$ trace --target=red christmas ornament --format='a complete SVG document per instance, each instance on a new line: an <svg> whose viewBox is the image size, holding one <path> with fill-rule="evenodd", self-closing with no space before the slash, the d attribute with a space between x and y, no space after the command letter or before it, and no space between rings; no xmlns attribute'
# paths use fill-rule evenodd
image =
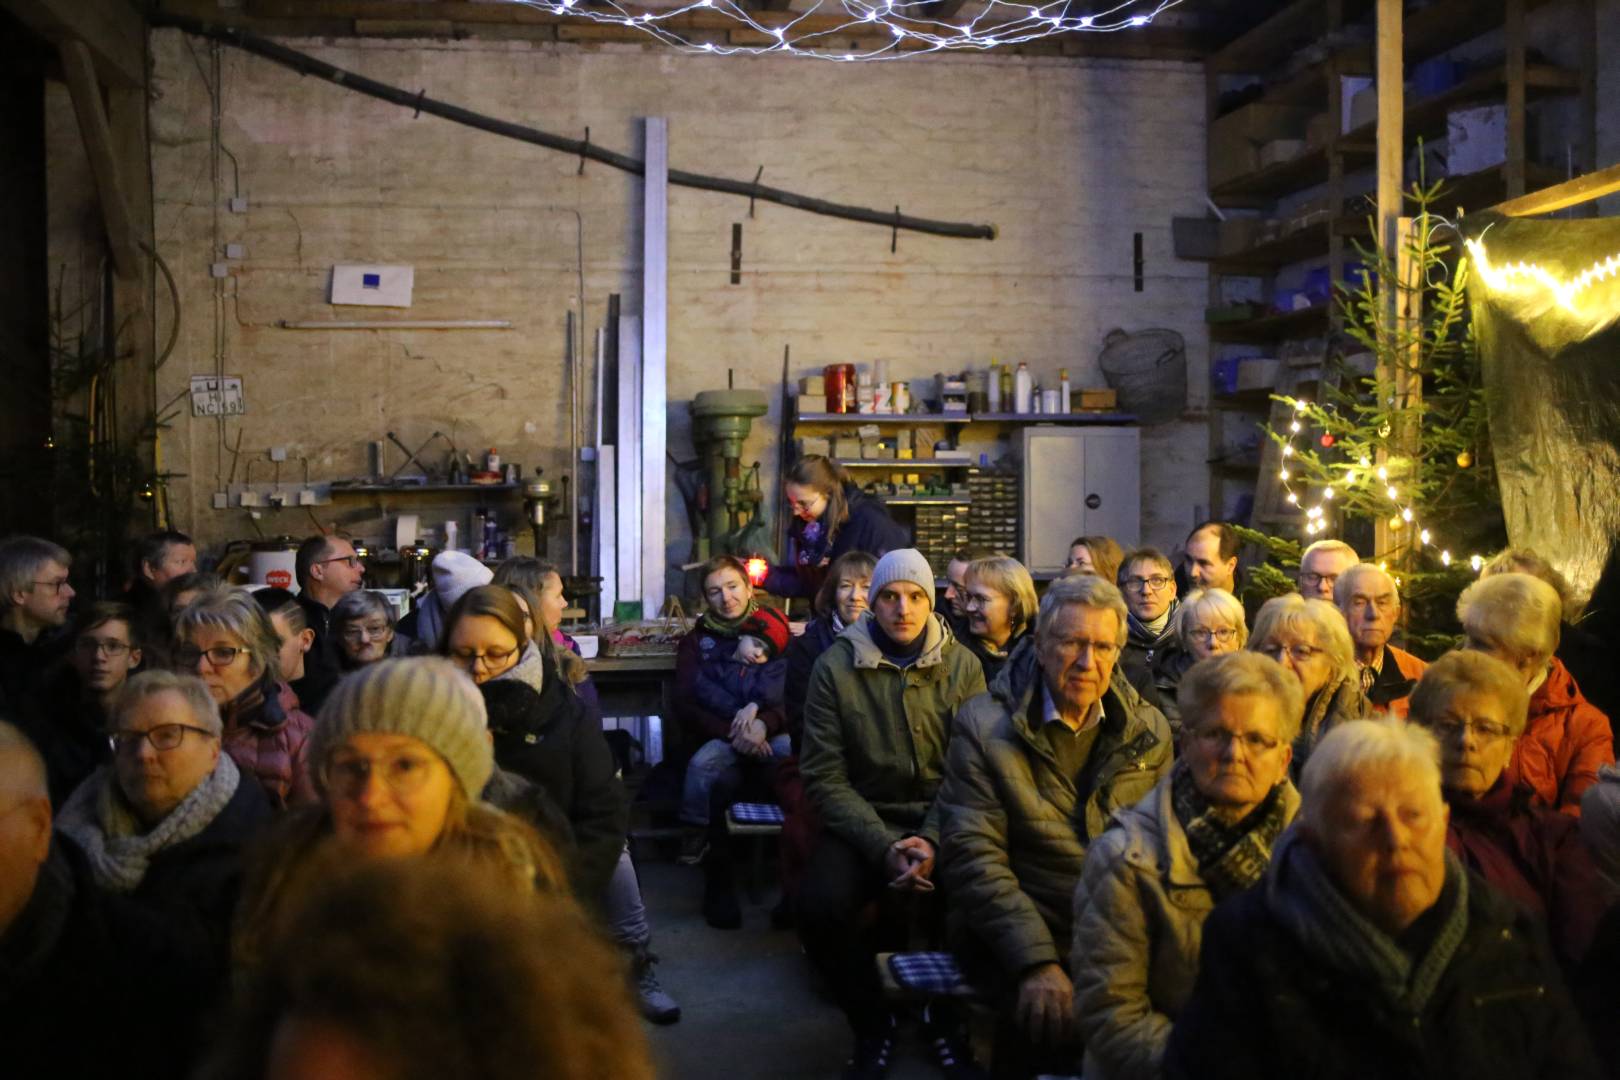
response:
<svg viewBox="0 0 1620 1080"><path fill-rule="evenodd" d="M1320 436L1320 445L1325 448L1330 448L1335 444L1336 440L1335 436L1330 433L1325 433Z"/></svg>

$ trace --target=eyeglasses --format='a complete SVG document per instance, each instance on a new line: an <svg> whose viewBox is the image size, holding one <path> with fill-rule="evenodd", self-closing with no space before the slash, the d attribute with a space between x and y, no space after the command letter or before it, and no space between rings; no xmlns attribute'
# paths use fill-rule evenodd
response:
<svg viewBox="0 0 1620 1080"><path fill-rule="evenodd" d="M1447 718L1432 722L1427 725L1437 738L1448 740L1471 730L1475 736L1484 741L1494 741L1511 736L1511 729L1502 724L1490 721L1464 720L1460 721Z"/></svg>
<svg viewBox="0 0 1620 1080"><path fill-rule="evenodd" d="M75 644L76 652L88 658L100 654L104 655L110 658L119 658L130 652L133 647L129 644L119 640L82 637Z"/></svg>
<svg viewBox="0 0 1620 1080"><path fill-rule="evenodd" d="M207 737L214 737L214 733L204 728L178 723L157 725L145 731L117 731L108 736L114 752L138 752L142 740L150 742L154 750L161 752L176 749L182 742L187 731Z"/></svg>
<svg viewBox="0 0 1620 1080"><path fill-rule="evenodd" d="M469 670L475 668L481 661L487 670L503 665L516 653L518 649L514 648L503 652L493 652L477 653L469 651L454 651L450 654L451 658Z"/></svg>
<svg viewBox="0 0 1620 1080"><path fill-rule="evenodd" d="M350 555L336 557L320 560L317 565L339 562L343 563L351 568L358 568L361 564L361 558L357 555L352 554Z"/></svg>
<svg viewBox="0 0 1620 1080"><path fill-rule="evenodd" d="M1166 588L1171 583L1171 578L1164 575L1157 575L1150 577L1128 577L1124 583L1127 590L1135 592L1151 591L1157 593Z"/></svg>
<svg viewBox="0 0 1620 1080"><path fill-rule="evenodd" d="M1197 628L1190 631L1190 636L1193 640L1206 644L1216 641L1224 644L1236 639L1237 631L1229 626L1217 629Z"/></svg>
<svg viewBox="0 0 1620 1080"><path fill-rule="evenodd" d="M1322 649L1302 644L1287 646L1273 643L1262 646L1258 651L1263 655L1267 656L1280 663L1285 654L1298 664L1307 663L1326 651Z"/></svg>
<svg viewBox="0 0 1620 1080"><path fill-rule="evenodd" d="M1233 743L1240 743L1249 756L1259 756L1276 749L1280 744L1279 739L1256 732L1236 733L1224 728L1216 727L1208 728L1200 727L1190 733L1203 745L1213 750L1224 750L1227 745Z"/></svg>
<svg viewBox="0 0 1620 1080"><path fill-rule="evenodd" d="M355 755L336 755L326 764L323 774L328 791L340 797L356 799L367 789L374 771L391 793L402 798L411 796L421 789L430 775L432 761L424 756L407 753L403 753L380 761Z"/></svg>
<svg viewBox="0 0 1620 1080"><path fill-rule="evenodd" d="M381 640L393 629L385 623L378 624L355 624L347 627L342 631L342 636L345 641L358 644L367 640Z"/></svg>
<svg viewBox="0 0 1620 1080"><path fill-rule="evenodd" d="M1310 572L1304 572L1299 575L1300 583L1309 588L1315 589L1325 584L1331 587L1335 585L1339 574L1321 574Z"/></svg>
<svg viewBox="0 0 1620 1080"><path fill-rule="evenodd" d="M60 579L48 581L33 581L31 584L36 587L48 589L55 595L60 595L62 588L68 585L69 579L65 577Z"/></svg>
<svg viewBox="0 0 1620 1080"><path fill-rule="evenodd" d="M229 666L238 655L247 652L244 648L228 646L216 646L203 650L191 645L182 645L175 651L175 658L180 667L188 669L195 668L199 660L206 656L210 666L217 669Z"/></svg>

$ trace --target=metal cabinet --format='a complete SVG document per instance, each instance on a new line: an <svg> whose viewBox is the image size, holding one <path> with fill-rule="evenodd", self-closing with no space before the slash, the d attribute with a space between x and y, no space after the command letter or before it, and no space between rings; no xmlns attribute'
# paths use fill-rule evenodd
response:
<svg viewBox="0 0 1620 1080"><path fill-rule="evenodd" d="M1066 563L1071 540L1080 535L1108 535L1128 548L1135 543L1140 531L1140 495L1141 481L1139 429L1132 427L1099 427L1077 428L1034 426L1022 430L1023 486L1022 545L1025 565L1034 573L1062 571Z"/></svg>

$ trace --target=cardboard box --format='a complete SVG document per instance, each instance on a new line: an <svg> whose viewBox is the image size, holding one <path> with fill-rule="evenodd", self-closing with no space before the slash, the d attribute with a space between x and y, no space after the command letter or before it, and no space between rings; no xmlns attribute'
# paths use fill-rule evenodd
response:
<svg viewBox="0 0 1620 1080"><path fill-rule="evenodd" d="M1111 411L1117 408L1117 391L1112 388L1090 389L1081 388L1071 394L1071 408L1076 411Z"/></svg>
<svg viewBox="0 0 1620 1080"><path fill-rule="evenodd" d="M1275 386L1281 365L1277 358L1249 357L1238 361L1237 368L1235 390L1244 390L1268 389Z"/></svg>
<svg viewBox="0 0 1620 1080"><path fill-rule="evenodd" d="M1307 142L1302 138L1286 138L1272 140L1261 145L1258 154L1259 165L1263 168L1294 160L1305 152Z"/></svg>
<svg viewBox="0 0 1620 1080"><path fill-rule="evenodd" d="M812 437L806 436L798 439L798 449L801 457L809 455L832 456L832 440L825 437Z"/></svg>
<svg viewBox="0 0 1620 1080"><path fill-rule="evenodd" d="M800 393L802 397L821 399L824 404L825 394L825 380L823 375L812 375L803 377L799 381Z"/></svg>
<svg viewBox="0 0 1620 1080"><path fill-rule="evenodd" d="M1172 217L1173 252L1176 258L1197 260L1211 258L1222 252L1223 247L1221 232L1223 223L1211 218Z"/></svg>
<svg viewBox="0 0 1620 1080"><path fill-rule="evenodd" d="M862 455L862 449L861 442L858 438L850 436L840 436L833 439L833 457L841 459L859 459Z"/></svg>
<svg viewBox="0 0 1620 1080"><path fill-rule="evenodd" d="M1314 112L1311 108L1253 102L1215 120L1209 127L1209 184L1215 187L1259 169L1259 151L1264 144L1281 139L1301 139Z"/></svg>
<svg viewBox="0 0 1620 1080"><path fill-rule="evenodd" d="M1248 251L1257 245L1274 224L1267 219L1258 217L1231 217L1219 223L1219 251L1221 255L1234 255Z"/></svg>

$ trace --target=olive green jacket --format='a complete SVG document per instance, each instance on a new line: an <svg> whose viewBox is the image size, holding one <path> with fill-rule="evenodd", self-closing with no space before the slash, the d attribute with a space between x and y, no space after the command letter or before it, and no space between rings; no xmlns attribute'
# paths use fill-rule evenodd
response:
<svg viewBox="0 0 1620 1080"><path fill-rule="evenodd" d="M957 642L941 616L930 617L922 654L905 670L885 658L871 638L869 613L844 631L817 661L806 694L800 767L806 790L828 830L879 864L893 842L907 835L920 835L938 847L939 829L935 797L940 786L953 717L964 702L986 689L979 660Z"/></svg>
<svg viewBox="0 0 1620 1080"><path fill-rule="evenodd" d="M947 893L953 938L970 935L991 951L1005 980L1015 980L1034 965L1065 962L1069 957L1073 897L1090 841L1102 834L1112 813L1141 799L1172 766L1170 726L1161 712L1143 700L1118 666L1103 697L1101 729L1080 777L1084 792L1060 768L1044 736L1030 721L1031 704L1039 698L1044 679L1031 641L1014 654L987 693L969 702L959 715L940 801L943 815L942 880Z"/></svg>

